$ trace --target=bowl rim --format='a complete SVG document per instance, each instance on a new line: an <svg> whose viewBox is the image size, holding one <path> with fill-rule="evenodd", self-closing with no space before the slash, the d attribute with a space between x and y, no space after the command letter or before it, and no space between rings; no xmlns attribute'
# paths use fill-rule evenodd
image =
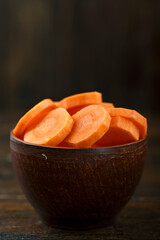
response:
<svg viewBox="0 0 160 240"><path fill-rule="evenodd" d="M127 147L127 146L130 147L135 145L136 144L145 142L149 141L148 140L147 134L146 137L137 141L132 142L125 144L118 145L106 147L87 148L79 148L67 147L55 146L51 146L35 144L27 142L24 142L26 141L20 139L13 134L13 130L11 131L10 132L10 142L12 142L12 141L19 144L22 144L29 147L29 146L38 148L39 146L39 148L48 149L56 149L69 150L67 151L72 150L72 151L77 150L104 150L109 149L107 150L112 150L116 149L115 150Z"/></svg>

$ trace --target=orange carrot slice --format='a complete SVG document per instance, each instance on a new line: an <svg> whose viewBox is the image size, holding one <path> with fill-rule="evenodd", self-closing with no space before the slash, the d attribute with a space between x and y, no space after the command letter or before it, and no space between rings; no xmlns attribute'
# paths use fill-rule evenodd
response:
<svg viewBox="0 0 160 240"><path fill-rule="evenodd" d="M101 104L107 111L108 109L109 108L114 108L114 107L113 103L103 102Z"/></svg>
<svg viewBox="0 0 160 240"><path fill-rule="evenodd" d="M109 108L107 109L108 111L111 116L111 117L120 116L128 119L132 121L139 129L140 134L140 138L144 138L146 136L147 132L147 119L137 112L138 111L122 108Z"/></svg>
<svg viewBox="0 0 160 240"><path fill-rule="evenodd" d="M66 110L67 109L62 108L58 108L51 111L45 116L41 120L40 122L30 128L28 128L24 135L24 141L29 142L35 144L46 145L55 146L57 145L64 140L71 131L73 124L74 123L72 118Z"/></svg>
<svg viewBox="0 0 160 240"><path fill-rule="evenodd" d="M83 108L89 105L94 105L92 104L88 104L84 105L81 105L67 109L67 111L68 111L70 115L72 115L79 111ZM103 102L99 104L101 105L107 110L109 108L113 108L114 107L113 103Z"/></svg>
<svg viewBox="0 0 160 240"><path fill-rule="evenodd" d="M58 108L59 106L59 101L54 101L54 103L55 103Z"/></svg>
<svg viewBox="0 0 160 240"><path fill-rule="evenodd" d="M111 118L108 112L100 105L91 105L86 107L79 111L75 114L72 117L74 121L74 125L71 133L65 140L66 144L71 147L84 148L86 148L92 145L102 137L107 131L109 129Z"/></svg>
<svg viewBox="0 0 160 240"><path fill-rule="evenodd" d="M70 96L63 99L59 102L59 107L63 107L67 109L72 108L78 106L85 105L98 104L102 102L102 94L98 92L94 91L96 92L90 92L82 93Z"/></svg>
<svg viewBox="0 0 160 240"><path fill-rule="evenodd" d="M68 113L71 115L72 115L79 111L85 107L89 105L81 105L67 109Z"/></svg>
<svg viewBox="0 0 160 240"><path fill-rule="evenodd" d="M105 133L105 134L99 141L95 143L95 146L111 146L124 144L139 140L139 130L132 121L129 120L125 118L118 116L116 117L112 117L109 130Z"/></svg>
<svg viewBox="0 0 160 240"><path fill-rule="evenodd" d="M56 108L58 106L50 99L45 99L43 100L37 104L26 113L19 121L13 131L13 133L16 137L21 138L22 138L25 131L27 127L28 127L40 118L46 113L51 110Z"/></svg>

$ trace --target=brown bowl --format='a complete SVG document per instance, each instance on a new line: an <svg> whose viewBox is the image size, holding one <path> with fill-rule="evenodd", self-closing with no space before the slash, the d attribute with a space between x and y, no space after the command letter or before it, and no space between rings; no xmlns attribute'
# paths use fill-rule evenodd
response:
<svg viewBox="0 0 160 240"><path fill-rule="evenodd" d="M20 140L14 137L11 132L10 141L10 146L14 169L20 184L28 200L39 214L43 222L53 227L72 229L84 229L111 225L114 221L117 215L131 197L140 179L142 172L145 159L147 139L120 146L101 148L79 149L75 149L48 147L30 144Z"/></svg>

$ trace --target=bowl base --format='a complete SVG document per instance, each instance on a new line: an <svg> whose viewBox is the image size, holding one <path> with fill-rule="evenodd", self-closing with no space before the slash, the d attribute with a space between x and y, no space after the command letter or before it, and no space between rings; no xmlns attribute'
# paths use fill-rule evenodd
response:
<svg viewBox="0 0 160 240"><path fill-rule="evenodd" d="M47 218L41 217L42 221L44 224L49 226L49 227L62 229L75 230L85 230L97 228L101 228L110 226L114 224L115 222L115 218L113 219L106 220L95 219L83 220L79 220L79 221L71 219L63 220L56 221L56 220L51 218Z"/></svg>

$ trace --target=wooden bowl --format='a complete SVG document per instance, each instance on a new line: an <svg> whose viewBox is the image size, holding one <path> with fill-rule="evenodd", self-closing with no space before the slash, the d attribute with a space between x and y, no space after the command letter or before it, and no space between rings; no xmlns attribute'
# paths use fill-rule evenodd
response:
<svg viewBox="0 0 160 240"><path fill-rule="evenodd" d="M18 139L11 133L10 140L10 146L14 169L22 189L28 200L38 213L45 224L55 227L69 229L84 229L107 226L113 223L117 215L131 197L140 179L142 172L145 159L147 142L146 139L128 144L114 147L82 149L75 149L48 147L26 143Z"/></svg>

